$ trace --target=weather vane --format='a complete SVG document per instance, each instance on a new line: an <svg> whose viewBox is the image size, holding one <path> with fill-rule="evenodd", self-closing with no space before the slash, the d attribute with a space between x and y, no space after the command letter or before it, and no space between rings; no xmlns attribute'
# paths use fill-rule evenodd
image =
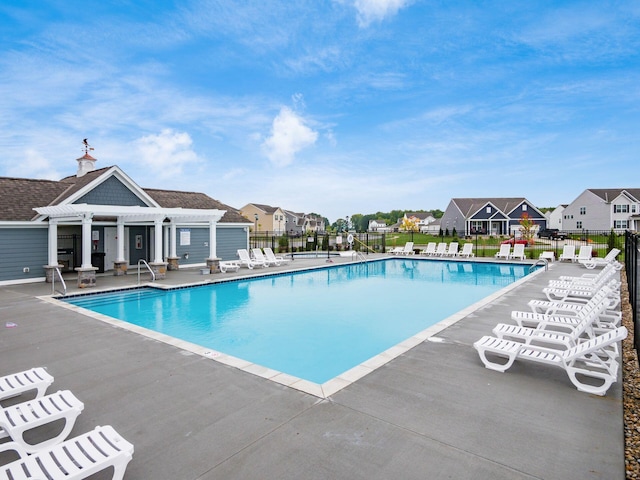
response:
<svg viewBox="0 0 640 480"><path fill-rule="evenodd" d="M84 140L83 138L84 150L85 154L88 154L89 151L93 151L95 149L88 144L88 140L86 137Z"/></svg>

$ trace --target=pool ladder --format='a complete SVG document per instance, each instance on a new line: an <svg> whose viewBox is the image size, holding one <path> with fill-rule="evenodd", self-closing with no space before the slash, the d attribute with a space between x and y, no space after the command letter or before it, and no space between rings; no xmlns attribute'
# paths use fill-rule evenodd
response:
<svg viewBox="0 0 640 480"><path fill-rule="evenodd" d="M156 276L155 278L155 274L148 264L144 259L140 259L138 262L137 282L139 286L140 284L140 270L141 264L145 266L147 270L151 273L153 283L154 281L155 283Z"/></svg>
<svg viewBox="0 0 640 480"><path fill-rule="evenodd" d="M544 266L545 271L547 271L549 262L546 258L539 258L534 264L530 266L529 271L530 274L533 271L535 267L542 265Z"/></svg>

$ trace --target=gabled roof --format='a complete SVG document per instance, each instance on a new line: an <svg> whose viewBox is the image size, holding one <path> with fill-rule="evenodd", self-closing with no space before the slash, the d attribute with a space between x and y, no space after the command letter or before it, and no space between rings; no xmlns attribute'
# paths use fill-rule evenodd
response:
<svg viewBox="0 0 640 480"><path fill-rule="evenodd" d="M423 220L429 217L434 217L434 215L430 212L408 212L404 214L409 218L414 217Z"/></svg>
<svg viewBox="0 0 640 480"><path fill-rule="evenodd" d="M220 222L224 223L251 223L235 209L212 198L203 193L153 189L149 189L145 188L144 191L156 201L161 207L168 208L206 209L210 209L227 210Z"/></svg>
<svg viewBox="0 0 640 480"><path fill-rule="evenodd" d="M71 185L56 181L5 177L0 177L0 220L5 221L31 221L36 215L32 208L38 206L46 206L50 205L70 187Z"/></svg>
<svg viewBox="0 0 640 480"><path fill-rule="evenodd" d="M624 192L631 196L635 201L640 201L640 188L619 188L615 189L586 189L590 192L604 200L607 203L609 203L619 196Z"/></svg>
<svg viewBox="0 0 640 480"><path fill-rule="evenodd" d="M528 201L523 197L514 197L512 198L453 198L452 200L457 206L466 219L468 218L489 203L501 211L507 213L511 211L523 202Z"/></svg>
<svg viewBox="0 0 640 480"><path fill-rule="evenodd" d="M249 205L253 205L255 207L268 214L273 214L277 209L278 211L279 207L273 207L269 205L252 203Z"/></svg>
<svg viewBox="0 0 640 480"><path fill-rule="evenodd" d="M32 208L50 206L55 206L67 203L76 196L82 194L86 188L91 189L91 184L114 175L123 180L140 195L165 208L206 209L227 210L221 221L223 223L250 223L235 209L201 193L154 189L141 189L116 166L91 171L80 177L75 176L69 176L57 181L0 177L0 221L32 221L38 216Z"/></svg>

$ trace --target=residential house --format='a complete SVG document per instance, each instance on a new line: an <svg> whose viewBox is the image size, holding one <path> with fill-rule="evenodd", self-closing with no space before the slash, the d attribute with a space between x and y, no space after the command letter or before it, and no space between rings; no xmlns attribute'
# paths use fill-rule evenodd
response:
<svg viewBox="0 0 640 480"><path fill-rule="evenodd" d="M478 234L499 236L516 234L520 229L520 220L525 214L531 218L537 228L546 228L547 220L543 213L525 198L520 197L516 198L452 198L440 221L440 229L452 233L454 228L458 235L469 235Z"/></svg>
<svg viewBox="0 0 640 480"><path fill-rule="evenodd" d="M565 208L563 212L563 229L568 231L577 230L593 230L608 231L613 229L619 234L626 230L637 231L640 224L640 188L618 188L616 189L587 189Z"/></svg>
<svg viewBox="0 0 640 480"><path fill-rule="evenodd" d="M262 232L273 232L277 235L281 235L286 232L288 228L287 224L288 220L284 210L279 207L274 207L265 204L249 203L240 209L240 213L246 218L254 222L254 230Z"/></svg>
<svg viewBox="0 0 640 480"><path fill-rule="evenodd" d="M560 230L563 230L563 213L567 205L560 204L555 209L545 212L545 216L547 219L547 228L552 228Z"/></svg>
<svg viewBox="0 0 640 480"><path fill-rule="evenodd" d="M431 224L436 220L432 213L428 212L409 212L404 214L403 219L412 219L417 225L420 232L425 233L430 231L429 226ZM399 221L402 223L402 220Z"/></svg>
<svg viewBox="0 0 640 480"><path fill-rule="evenodd" d="M248 246L248 223L235 209L201 193L142 188L117 166L95 169L96 159L89 155L88 148L79 160L77 174L58 181L0 177L0 248L3 253L0 257L0 284L24 283L51 280L57 270L78 271L78 285L82 287L95 285L95 272L112 270L118 275L125 273L129 265L135 266L142 261L147 262L160 279L170 270L189 266L208 265L215 269L218 261L236 258L236 250Z"/></svg>
<svg viewBox="0 0 640 480"><path fill-rule="evenodd" d="M366 229L370 232L386 232L390 231L389 226L388 228L386 224L387 223L382 220L370 220L368 225L368 229Z"/></svg>

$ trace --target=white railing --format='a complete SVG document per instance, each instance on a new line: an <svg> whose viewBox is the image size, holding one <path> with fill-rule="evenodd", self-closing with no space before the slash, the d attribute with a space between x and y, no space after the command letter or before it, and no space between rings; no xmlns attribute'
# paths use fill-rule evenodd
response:
<svg viewBox="0 0 640 480"><path fill-rule="evenodd" d="M138 262L137 282L139 286L140 284L140 270L141 264L145 266L147 270L151 273L152 279L155 283L156 276L155 278L155 274L149 265L144 259L140 259Z"/></svg>
<svg viewBox="0 0 640 480"><path fill-rule="evenodd" d="M67 290L66 284L62 276L60 268L56 265L53 269L52 276L52 294L53 296L56 292L55 283L56 275L57 275L62 286L62 291L58 291L58 293L63 294L61 295L66 296Z"/></svg>

